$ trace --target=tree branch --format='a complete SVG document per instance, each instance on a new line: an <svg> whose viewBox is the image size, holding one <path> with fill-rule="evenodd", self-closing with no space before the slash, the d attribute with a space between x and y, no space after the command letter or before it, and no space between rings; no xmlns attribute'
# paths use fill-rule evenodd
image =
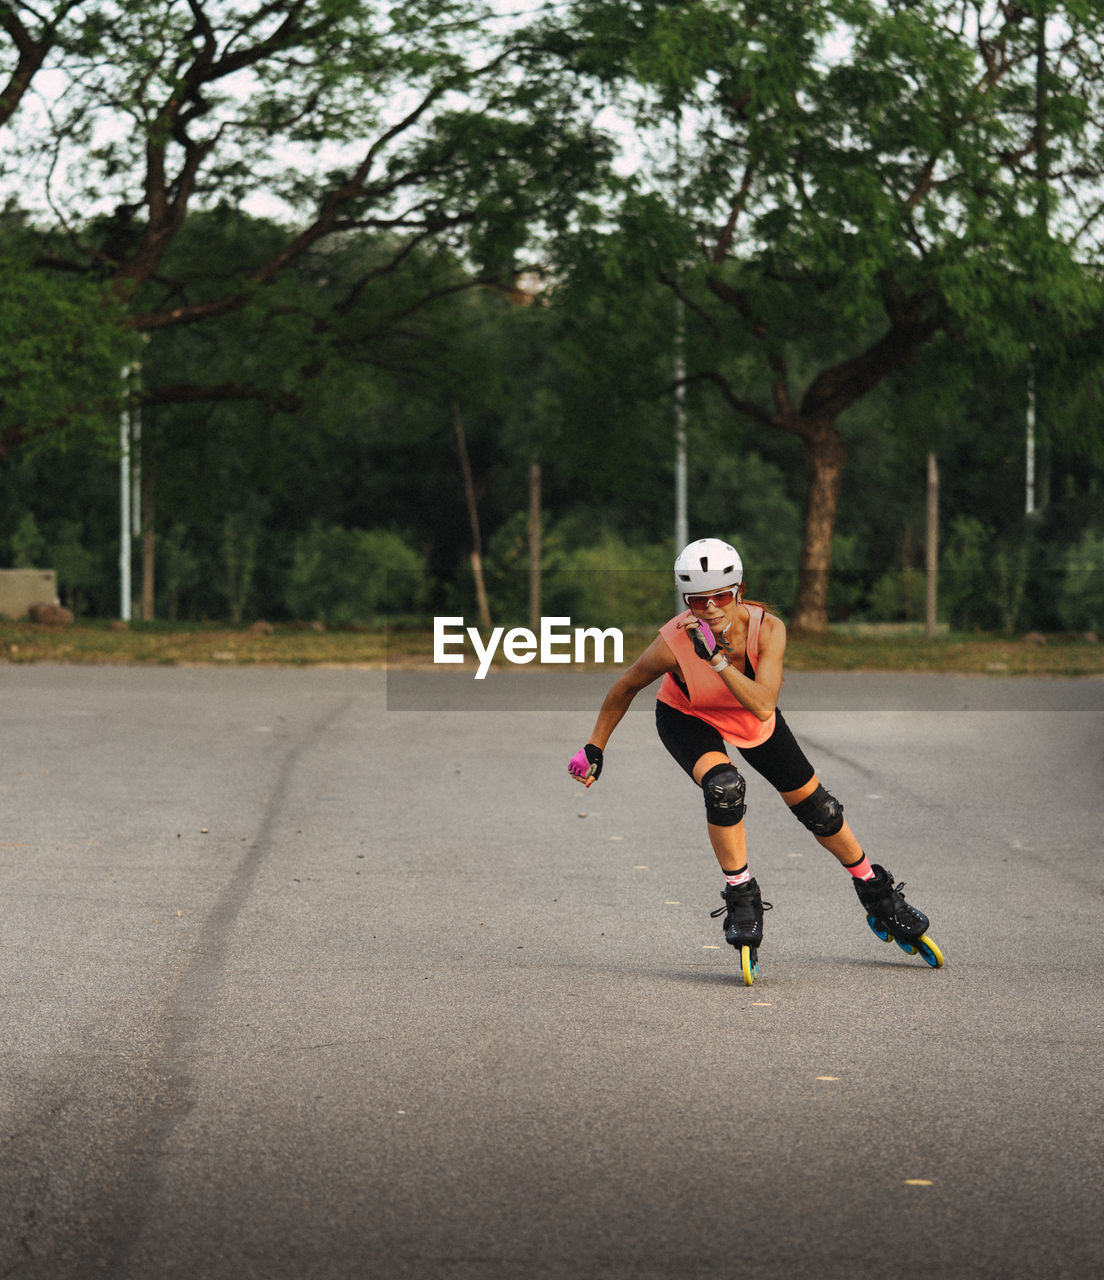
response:
<svg viewBox="0 0 1104 1280"><path fill-rule="evenodd" d="M669 289L681 303L703 323L714 337L719 337L721 329L716 320L686 292L677 278L660 271L657 276L659 282Z"/></svg>
<svg viewBox="0 0 1104 1280"><path fill-rule="evenodd" d="M396 270L420 246L435 235L442 228L430 225L403 243L388 260L362 275L352 286L341 301L335 304L334 310L340 315L348 313L371 284ZM481 280L475 280L468 283L474 284L487 283Z"/></svg>
<svg viewBox="0 0 1104 1280"><path fill-rule="evenodd" d="M731 286L711 272L706 278L706 286L722 303L735 309L745 322L750 333L758 339L764 339L767 333L767 327L764 321L756 315L745 292Z"/></svg>
<svg viewBox="0 0 1104 1280"><path fill-rule="evenodd" d="M251 273L245 289L221 299L183 305L171 310L135 316L136 327L143 330L152 330L227 314L241 308L256 289L272 280L280 271L335 229L342 208L364 194L368 177L382 148L403 132L414 126L448 88L442 84L434 87L408 115L387 130L374 141L351 176L328 193L315 220ZM147 279L157 267L154 261L141 279ZM197 172L202 155L193 156ZM183 201L179 213L183 217Z"/></svg>
<svg viewBox="0 0 1104 1280"><path fill-rule="evenodd" d="M237 401L259 401L271 410L294 412L302 408L303 400L298 394L289 392L275 392L250 384L223 383L209 386L181 383L145 389L136 397L138 403L144 406L155 405Z"/></svg>
<svg viewBox="0 0 1104 1280"><path fill-rule="evenodd" d="M686 376L676 384L688 386L697 383L707 382L715 386L729 405L737 412L764 425L778 426L782 425L775 417L761 406L738 395L728 380L718 370L709 370Z"/></svg>
<svg viewBox="0 0 1104 1280"><path fill-rule="evenodd" d="M17 53L16 65L0 95L0 126L4 125L12 118L31 83L53 45L59 24L79 0L64 0L51 19L44 25L41 35L36 38L11 7L5 4L0 12L0 23L11 38Z"/></svg>
<svg viewBox="0 0 1104 1280"><path fill-rule="evenodd" d="M730 252L737 223L744 210L755 172L754 162L750 159L745 166L740 186L724 227L719 235L710 258L715 265L721 264Z"/></svg>
<svg viewBox="0 0 1104 1280"><path fill-rule="evenodd" d="M932 297L904 298L891 295L886 300L886 309L890 319L890 328L883 336L858 355L822 371L809 386L802 400L800 412L804 417L834 419L890 374L908 363L925 343L941 327L942 321L936 311Z"/></svg>

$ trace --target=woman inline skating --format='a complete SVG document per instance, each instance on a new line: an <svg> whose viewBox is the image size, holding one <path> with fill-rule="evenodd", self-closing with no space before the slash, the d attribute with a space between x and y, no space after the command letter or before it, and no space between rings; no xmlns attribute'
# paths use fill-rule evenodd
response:
<svg viewBox="0 0 1104 1280"><path fill-rule="evenodd" d="M722 896L725 940L740 951L744 980L749 986L755 977L766 904L748 867L744 778L729 756L726 743L774 786L795 816L852 876L857 893L876 934L922 956L933 967L943 963L937 948L925 934L929 919L907 903L889 871L869 861L843 814L843 805L823 786L777 707L786 645L786 627L761 602L745 601L742 563L736 549L717 538L703 538L686 546L674 566L675 584L687 608L664 624L655 640L608 691L589 739L568 765L571 775L588 786L599 778L608 740L637 694L659 678L655 720L663 745L703 792L708 835L725 880Z"/></svg>

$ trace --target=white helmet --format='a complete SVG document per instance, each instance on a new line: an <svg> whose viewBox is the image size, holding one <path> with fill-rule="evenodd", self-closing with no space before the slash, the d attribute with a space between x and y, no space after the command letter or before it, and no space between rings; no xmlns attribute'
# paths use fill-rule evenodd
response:
<svg viewBox="0 0 1104 1280"><path fill-rule="evenodd" d="M738 553L732 546L716 538L704 538L691 543L679 555L674 566L675 587L684 598L690 595L706 595L715 591L736 590L742 582L742 564Z"/></svg>

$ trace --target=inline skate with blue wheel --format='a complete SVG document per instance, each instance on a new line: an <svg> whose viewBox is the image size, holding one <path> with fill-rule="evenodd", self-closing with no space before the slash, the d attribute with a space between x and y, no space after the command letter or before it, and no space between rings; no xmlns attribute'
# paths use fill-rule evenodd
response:
<svg viewBox="0 0 1104 1280"><path fill-rule="evenodd" d="M854 881L856 892L866 912L867 923L876 936L886 942L893 941L908 954L918 954L931 967L942 967L944 960L940 949L926 933L929 923L928 917L905 901L903 893L904 883L895 884L891 873L881 866L873 864L874 878Z"/></svg>

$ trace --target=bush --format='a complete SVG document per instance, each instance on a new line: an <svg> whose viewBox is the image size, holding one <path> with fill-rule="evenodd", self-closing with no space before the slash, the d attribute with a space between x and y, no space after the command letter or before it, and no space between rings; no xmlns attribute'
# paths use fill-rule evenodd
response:
<svg viewBox="0 0 1104 1280"><path fill-rule="evenodd" d="M190 544L187 527L180 523L175 523L160 541L157 574L160 591L164 598L169 620L175 623L180 616L182 598L203 580L203 561Z"/></svg>
<svg viewBox="0 0 1104 1280"><path fill-rule="evenodd" d="M62 600L76 615L84 612L89 593L105 587L103 568L100 557L85 545L84 525L80 522L62 519L48 523L45 529L41 529L33 512L24 512L10 540L12 565L16 568L52 568L57 572L58 590Z"/></svg>
<svg viewBox="0 0 1104 1280"><path fill-rule="evenodd" d="M363 622L380 613L417 611L429 597L429 585L423 558L393 532L378 530L366 531L313 523L307 532L296 538L284 601L293 617L341 626Z"/></svg>
<svg viewBox="0 0 1104 1280"><path fill-rule="evenodd" d="M37 520L33 513L28 511L23 514L10 540L10 562L13 568L41 568L45 561L45 540L39 528Z"/></svg>
<svg viewBox="0 0 1104 1280"><path fill-rule="evenodd" d="M867 578L865 551L857 534L837 534L832 538L832 569L829 581L827 606L829 619L833 621L845 621L858 609L863 598Z"/></svg>
<svg viewBox="0 0 1104 1280"><path fill-rule="evenodd" d="M974 517L957 516L953 519L941 556L939 584L940 611L956 630L995 630L998 624L1000 612L994 607L991 590L992 570L988 554L993 532Z"/></svg>
<svg viewBox="0 0 1104 1280"><path fill-rule="evenodd" d="M1027 617L1029 584L1032 566L1032 544L1029 533L997 533L973 517L958 516L953 520L941 559L939 585L940 611L956 630L1015 631Z"/></svg>
<svg viewBox="0 0 1104 1280"><path fill-rule="evenodd" d="M790 613L796 595L802 543L802 515L799 505L787 496L784 475L780 468L751 451L738 459L722 458L711 468L708 491L694 498L693 523L702 536L719 536L736 548L742 558L747 597L770 602L782 615Z"/></svg>
<svg viewBox="0 0 1104 1280"><path fill-rule="evenodd" d="M547 529L542 544L541 611L542 616L568 616L576 626L657 626L676 610L672 569L674 556L668 546L631 545L615 532L595 528L576 517L568 517ZM486 566L488 592L493 622L504 625L527 622L529 615L529 582L526 513L516 513L492 537Z"/></svg>
<svg viewBox="0 0 1104 1280"><path fill-rule="evenodd" d="M497 625L527 624L529 617L530 583L529 567L528 511L514 512L499 528L490 539L484 561L485 580L492 620ZM570 613L573 597L570 591L564 594L565 581L563 573L565 563L564 540L560 527L546 525L542 531L541 560L541 613L551 615ZM465 588L465 598L455 603L459 611L474 610L474 598L470 592L470 570L466 567L462 578Z"/></svg>
<svg viewBox="0 0 1104 1280"><path fill-rule="evenodd" d="M58 521L49 540L47 555L57 573L59 593L64 603L77 615L83 613L88 593L104 585L102 581L101 565L95 553L85 545L83 525L78 521Z"/></svg>
<svg viewBox="0 0 1104 1280"><path fill-rule="evenodd" d="M677 610L670 547L656 545L630 546L618 535L604 530L596 545L580 548L566 555L561 595L570 601L570 617L579 625L628 627L660 625Z"/></svg>
<svg viewBox="0 0 1104 1280"><path fill-rule="evenodd" d="M1091 529L1085 531L1078 543L1066 551L1064 571L1057 599L1058 615L1063 626L1071 630L1083 630L1104 631L1104 533Z"/></svg>
<svg viewBox="0 0 1104 1280"><path fill-rule="evenodd" d="M923 569L911 567L886 570L877 580L871 590L868 599L868 617L874 621L901 621L914 622L925 618L926 576Z"/></svg>

